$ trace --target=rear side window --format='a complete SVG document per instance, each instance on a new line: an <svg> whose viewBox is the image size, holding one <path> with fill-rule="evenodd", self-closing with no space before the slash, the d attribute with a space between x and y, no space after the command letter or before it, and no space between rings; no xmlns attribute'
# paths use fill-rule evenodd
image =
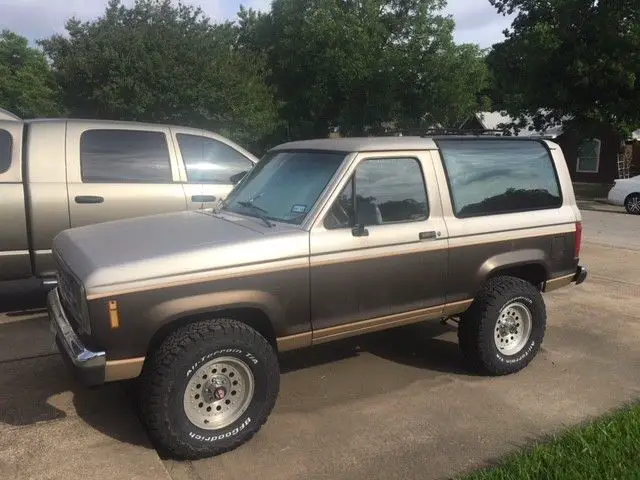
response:
<svg viewBox="0 0 640 480"><path fill-rule="evenodd" d="M0 174L5 172L9 169L11 165L12 153L12 138L9 132L0 129Z"/></svg>
<svg viewBox="0 0 640 480"><path fill-rule="evenodd" d="M110 129L103 130L90 130L83 133L80 142L80 153L82 176L83 182L126 183L170 183L172 179L169 152L165 134L161 132Z"/></svg>
<svg viewBox="0 0 640 480"><path fill-rule="evenodd" d="M463 218L557 208L561 206L562 200L556 171L549 153L543 144L537 141L492 140L464 140L444 139L437 142L442 154L451 194L455 214L458 218Z"/></svg>
<svg viewBox="0 0 640 480"><path fill-rule="evenodd" d="M176 136L187 173L188 182L199 183L228 184L236 183L237 178L240 174L248 172L254 165L251 161L238 151L224 143L213 139L201 136L188 134L177 134Z"/></svg>

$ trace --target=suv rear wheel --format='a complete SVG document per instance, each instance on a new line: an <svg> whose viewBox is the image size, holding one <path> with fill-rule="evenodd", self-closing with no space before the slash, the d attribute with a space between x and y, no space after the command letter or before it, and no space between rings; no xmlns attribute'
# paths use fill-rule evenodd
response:
<svg viewBox="0 0 640 480"><path fill-rule="evenodd" d="M151 354L144 368L139 387L142 416L153 442L160 448L176 457L191 459L213 456L236 448L249 440L264 424L273 408L279 389L279 368L275 351L268 341L252 328L235 320L217 319L190 324L175 331Z"/></svg>
<svg viewBox="0 0 640 480"><path fill-rule="evenodd" d="M458 332L459 344L467 363L473 370L490 375L505 375L514 373L526 367L537 354L542 343L546 327L546 308L540 291L532 284L522 279L506 276L500 276L489 280L477 296L469 309L462 316Z"/></svg>

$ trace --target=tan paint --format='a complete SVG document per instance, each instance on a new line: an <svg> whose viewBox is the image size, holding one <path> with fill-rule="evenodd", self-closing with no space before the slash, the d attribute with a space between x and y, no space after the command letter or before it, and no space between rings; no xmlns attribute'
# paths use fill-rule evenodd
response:
<svg viewBox="0 0 640 480"><path fill-rule="evenodd" d="M128 288L121 288L117 290L106 290L102 292L96 287L97 293L87 295L87 300L93 300L107 297L180 286L209 282L219 280L243 277L251 275L257 275L308 267L309 263L307 258L298 258L294 259L288 259L254 265L250 265L221 269L215 271L192 273L184 275L158 279L154 279L153 281L141 282L139 286L132 286Z"/></svg>
<svg viewBox="0 0 640 480"><path fill-rule="evenodd" d="M311 331L302 333L284 337L277 338L277 343L278 351L282 352L287 351L305 348L311 346L313 335Z"/></svg>
<svg viewBox="0 0 640 480"><path fill-rule="evenodd" d="M547 292L553 291L564 287L570 285L573 281L575 274L571 274L560 277L554 278L546 281L544 291Z"/></svg>
<svg viewBox="0 0 640 480"><path fill-rule="evenodd" d="M111 329L115 329L119 328L120 324L117 300L110 300L108 303L110 323Z"/></svg>
<svg viewBox="0 0 640 480"><path fill-rule="evenodd" d="M145 359L145 357L138 357L136 358L107 361L105 368L105 382L109 382L129 379L138 377L141 373Z"/></svg>

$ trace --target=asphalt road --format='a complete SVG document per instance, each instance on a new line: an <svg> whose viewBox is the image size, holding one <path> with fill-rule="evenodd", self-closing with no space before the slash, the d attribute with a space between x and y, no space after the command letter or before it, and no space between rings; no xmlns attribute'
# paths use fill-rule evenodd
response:
<svg viewBox="0 0 640 480"><path fill-rule="evenodd" d="M435 322L376 334L282 356L282 388L274 412L259 434L238 450L216 458L189 463L160 459L149 444L136 416L126 384L88 390L77 387L52 349L45 318L37 309L42 306L43 294L15 285L0 292L0 305L5 313L0 318L0 478L84 479L88 476L130 479L297 479L301 478L360 479L447 478L490 463L516 448L640 397L637 378L640 368L640 217L632 217L606 206L583 204L585 228L584 261L591 273L587 283L546 295L550 323L541 354L520 374L499 378L476 377L463 370L453 328Z"/></svg>

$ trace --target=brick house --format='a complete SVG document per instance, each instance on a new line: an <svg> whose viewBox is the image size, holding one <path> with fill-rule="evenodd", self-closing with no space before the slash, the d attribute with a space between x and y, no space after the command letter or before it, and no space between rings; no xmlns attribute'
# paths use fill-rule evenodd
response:
<svg viewBox="0 0 640 480"><path fill-rule="evenodd" d="M626 147L622 148L617 135L613 130L604 129L593 139L586 138L575 131L563 131L561 127L554 127L543 132L530 129L520 130L518 136L539 137L546 137L561 145L573 182L612 184L615 179L626 176L640 175L640 130L636 131L626 143ZM500 130L504 129L503 125L511 123L514 119L502 112L478 112L463 123L460 129L477 129ZM624 169L625 148L628 149L631 160L630 168Z"/></svg>

